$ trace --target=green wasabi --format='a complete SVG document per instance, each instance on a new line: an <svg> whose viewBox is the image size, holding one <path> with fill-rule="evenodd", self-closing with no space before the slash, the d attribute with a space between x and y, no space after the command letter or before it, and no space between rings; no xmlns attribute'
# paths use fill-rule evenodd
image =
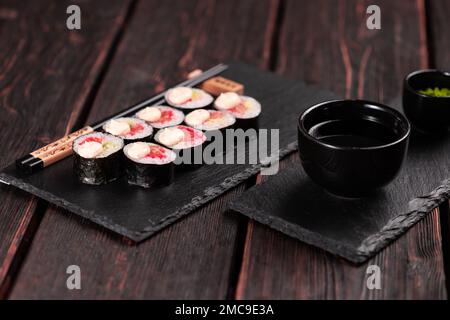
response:
<svg viewBox="0 0 450 320"><path fill-rule="evenodd" d="M422 90L417 91L421 94L422 94L435 97L450 97L450 89L446 88L440 88L436 87L433 89L434 88L429 88Z"/></svg>

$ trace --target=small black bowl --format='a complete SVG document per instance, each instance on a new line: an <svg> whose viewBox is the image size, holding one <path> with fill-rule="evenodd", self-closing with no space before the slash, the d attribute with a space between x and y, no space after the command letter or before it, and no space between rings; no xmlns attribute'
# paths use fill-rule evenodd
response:
<svg viewBox="0 0 450 320"><path fill-rule="evenodd" d="M388 184L397 176L403 164L407 151L410 132L410 126L408 120L399 112L382 104L359 100L335 100L321 103L311 107L300 115L298 125L298 147L302 166L311 179L326 190L336 195L351 198L356 198L369 195L377 189Z"/></svg>
<svg viewBox="0 0 450 320"><path fill-rule="evenodd" d="M439 97L431 96L419 93L420 90L424 90L428 88L450 88L450 73L436 70L419 70L408 75L404 80L403 97L403 109L405 114L414 128L421 132L438 134L447 133L450 126L450 97Z"/></svg>

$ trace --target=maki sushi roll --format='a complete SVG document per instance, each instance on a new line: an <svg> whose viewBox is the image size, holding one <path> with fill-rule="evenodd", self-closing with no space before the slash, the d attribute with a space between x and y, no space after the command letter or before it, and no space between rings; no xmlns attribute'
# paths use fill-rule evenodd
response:
<svg viewBox="0 0 450 320"><path fill-rule="evenodd" d="M186 115L185 122L187 125L199 130L206 131L212 131L221 130L232 127L236 121L235 117L230 113L225 111L217 110L212 110L198 109L200 110L195 110Z"/></svg>
<svg viewBox="0 0 450 320"><path fill-rule="evenodd" d="M121 173L121 151L125 143L121 138L108 134L95 132L81 136L74 141L72 147L74 155L74 164L73 162L74 173L78 180L84 184L97 185L105 184L118 178Z"/></svg>
<svg viewBox="0 0 450 320"><path fill-rule="evenodd" d="M181 124L184 120L184 116L183 112L171 107L165 106L154 106L150 107L147 107L139 111L135 116L140 119L145 121L155 129L160 129Z"/></svg>
<svg viewBox="0 0 450 320"><path fill-rule="evenodd" d="M193 109L204 108L212 104L213 100L212 96L206 92L202 90L197 88L183 87L175 87L167 91L165 95L165 100L172 106L182 110L188 112Z"/></svg>
<svg viewBox="0 0 450 320"><path fill-rule="evenodd" d="M159 130L155 136L155 141L162 145L171 149L176 153L177 157L176 163L180 169L195 168L202 164L203 146L207 139L205 134L201 131L184 125L177 125L179 126L170 127Z"/></svg>
<svg viewBox="0 0 450 320"><path fill-rule="evenodd" d="M186 115L185 119L185 123L190 126L196 129L204 131L209 142L213 142L220 134L222 137L221 141L223 142L220 147L223 152L227 148L226 141L226 137L225 130L229 128L233 128L236 121L235 117L230 113L225 111L217 110L213 110L199 109L193 111Z"/></svg>
<svg viewBox="0 0 450 320"><path fill-rule="evenodd" d="M135 118L124 117L124 118L111 119L103 125L103 130L108 133L119 137L123 139L125 144L133 142L142 141L150 141L153 135L153 128L143 120Z"/></svg>
<svg viewBox="0 0 450 320"><path fill-rule="evenodd" d="M129 184L147 188L154 186L168 185L172 182L174 175L174 161L176 157L174 152L157 144L142 142L129 143L124 147L123 151L125 155L125 171L127 180Z"/></svg>
<svg viewBox="0 0 450 320"><path fill-rule="evenodd" d="M258 119L261 112L261 106L259 102L253 98L246 96L241 96L233 92L222 93L214 102L214 107L218 110L224 110L230 112L236 119L236 126L243 129L252 128L258 128Z"/></svg>

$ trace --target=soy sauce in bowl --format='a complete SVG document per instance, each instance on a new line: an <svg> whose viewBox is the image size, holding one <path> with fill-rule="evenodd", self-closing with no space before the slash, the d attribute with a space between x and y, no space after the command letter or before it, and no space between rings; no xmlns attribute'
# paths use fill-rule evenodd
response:
<svg viewBox="0 0 450 320"><path fill-rule="evenodd" d="M308 109L300 116L298 124L298 147L301 163L305 171L312 180L326 190L337 195L352 198L366 196L391 182L399 172L406 156L410 131L410 126L408 121L401 113L394 109L378 103L358 100L336 100L318 104Z"/></svg>
<svg viewBox="0 0 450 320"><path fill-rule="evenodd" d="M342 147L348 147L361 148L379 146L395 141L396 137L392 130L384 125L377 122L364 119L358 120L331 120L320 123L314 126L309 130L309 134L322 142L333 146Z"/></svg>

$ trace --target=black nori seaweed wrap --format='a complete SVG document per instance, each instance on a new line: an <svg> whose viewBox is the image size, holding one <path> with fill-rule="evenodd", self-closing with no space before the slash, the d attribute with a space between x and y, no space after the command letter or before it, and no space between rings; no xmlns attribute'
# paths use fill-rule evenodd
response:
<svg viewBox="0 0 450 320"><path fill-rule="evenodd" d="M203 164L203 151L205 146L205 142L200 145L193 147L181 149L171 149L176 155L176 170L180 172L188 171L193 170L200 168ZM182 162L182 159L190 159L190 163ZM196 159L200 161L199 163L195 163Z"/></svg>
<svg viewBox="0 0 450 320"><path fill-rule="evenodd" d="M120 177L122 173L122 152L120 152L124 145L123 140L112 135L98 132L94 132L80 137L75 140L72 147L74 156L73 167L73 171L76 178L81 182L85 184L96 185L106 184ZM84 143L101 143L101 149L99 154L86 157L80 155L81 151L80 149Z"/></svg>
<svg viewBox="0 0 450 320"><path fill-rule="evenodd" d="M174 175L174 166L173 162L168 163L160 165L139 163L127 158L126 157L125 164L125 173L127 180L129 184L135 185L146 188L168 185L173 181Z"/></svg>
<svg viewBox="0 0 450 320"><path fill-rule="evenodd" d="M76 153L74 153L74 171L75 175L79 181L85 184L95 185L99 185L108 183L113 181L117 179L121 176L122 170L121 161L122 163L122 155L120 152L116 152L107 157L103 158L97 158L87 159L80 156Z"/></svg>
<svg viewBox="0 0 450 320"><path fill-rule="evenodd" d="M153 143L136 142L125 146L123 151L124 157L124 163L126 179L129 184L139 186L145 188L167 185L173 181L174 175L174 161L176 157L175 153L169 149Z"/></svg>
<svg viewBox="0 0 450 320"><path fill-rule="evenodd" d="M236 118L235 128L240 128L244 130L251 129L258 129L259 127L259 115L253 118Z"/></svg>

